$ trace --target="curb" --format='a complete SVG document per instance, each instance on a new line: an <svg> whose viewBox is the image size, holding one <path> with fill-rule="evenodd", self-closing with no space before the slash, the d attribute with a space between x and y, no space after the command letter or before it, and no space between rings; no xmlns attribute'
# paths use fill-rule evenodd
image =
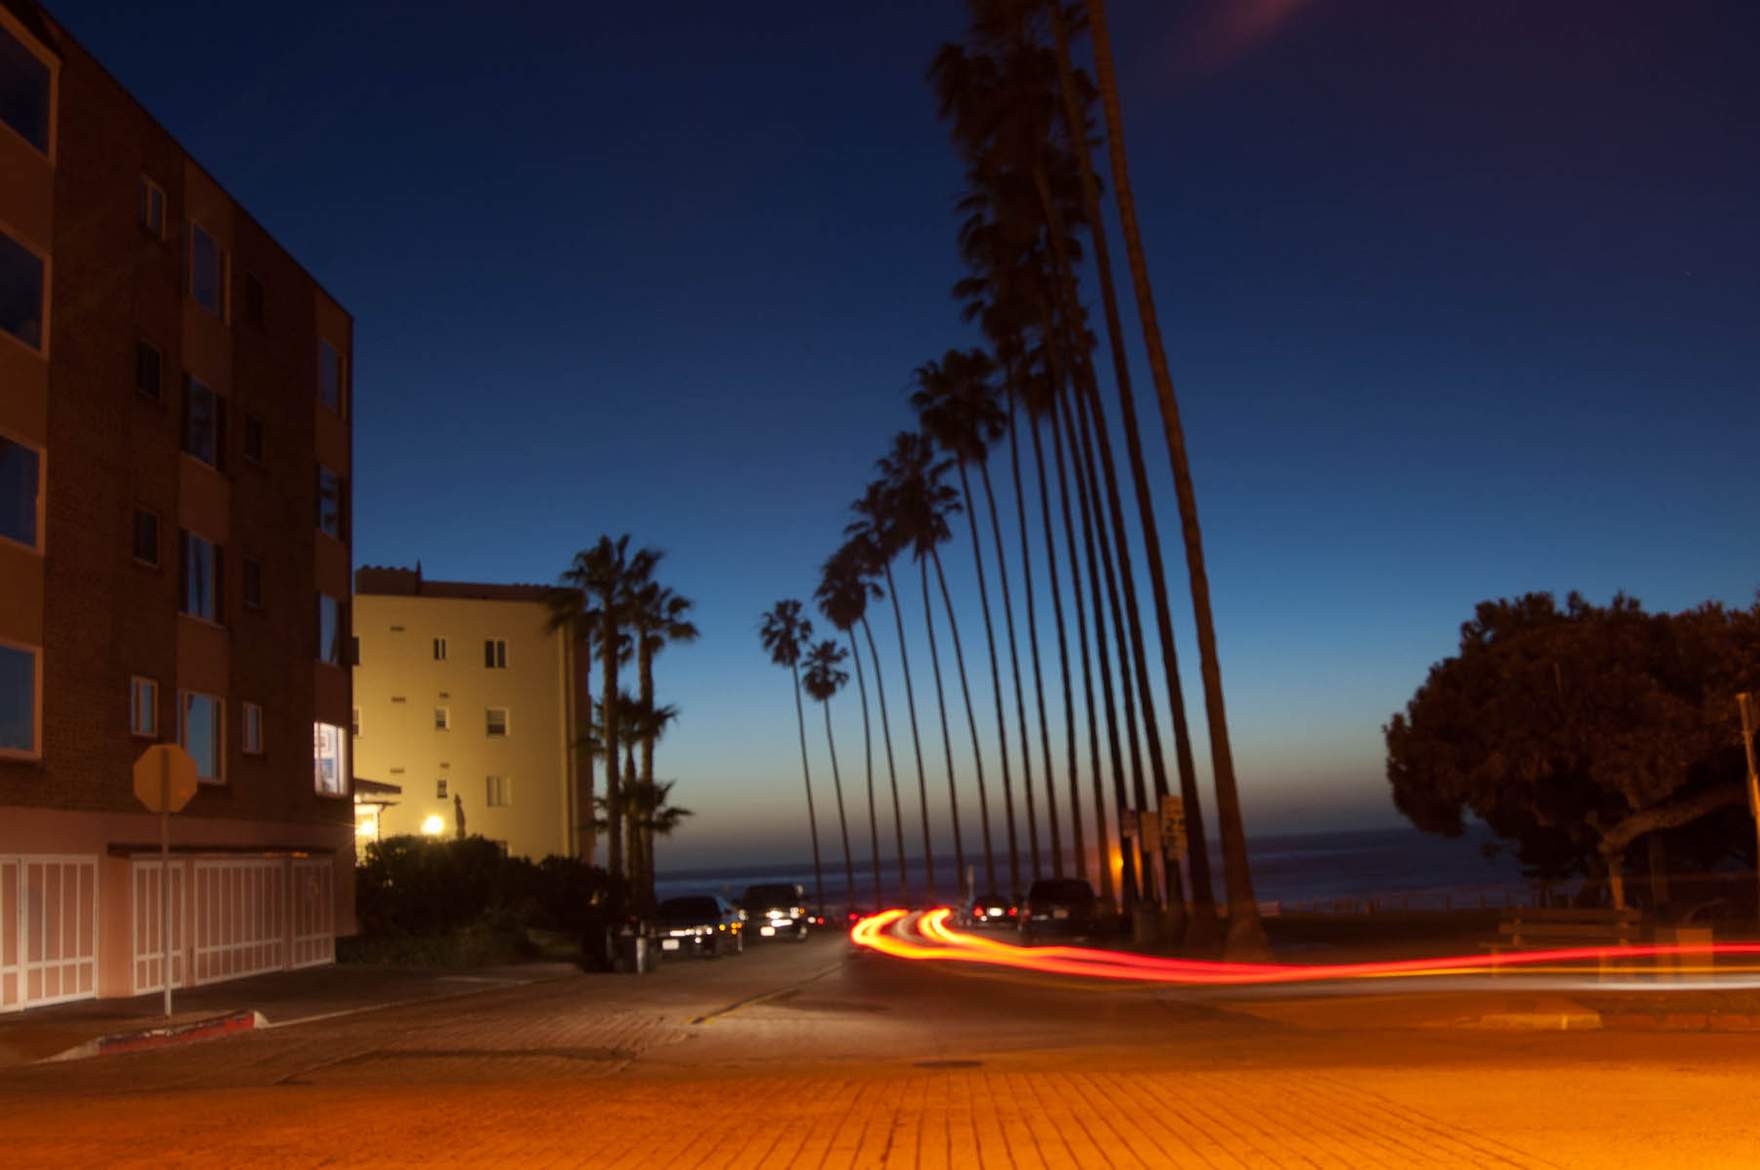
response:
<svg viewBox="0 0 1760 1170"><path fill-rule="evenodd" d="M1610 1030L1660 1032L1760 1033L1760 1015L1728 1013L1672 1012L1663 1014L1643 1013L1603 1013L1601 1026Z"/></svg>
<svg viewBox="0 0 1760 1170"><path fill-rule="evenodd" d="M246 1010L180 1024L101 1036L45 1058L36 1063L53 1063L134 1052L147 1051L216 1039L266 1027L268 1020L259 1012Z"/></svg>

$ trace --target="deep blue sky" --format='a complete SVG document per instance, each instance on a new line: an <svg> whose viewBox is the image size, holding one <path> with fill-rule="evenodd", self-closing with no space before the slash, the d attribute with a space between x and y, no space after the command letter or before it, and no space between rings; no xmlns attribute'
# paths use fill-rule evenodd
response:
<svg viewBox="0 0 1760 1170"><path fill-rule="evenodd" d="M904 386L914 365L970 338L949 301L958 170L922 77L935 46L959 31L959 4L583 5L240 5L62 0L59 16L356 316L357 556L365 563L422 563L430 576L545 581L602 531L667 549L666 577L699 603L704 639L663 659L662 689L685 713L660 759L697 817L661 860L675 866L805 855L794 720L785 676L758 655L756 615L779 595L806 596L873 459L908 418ZM1749 2L1256 0L1235 28L1210 4L1118 0L1112 14L1137 192L1194 458L1249 829L1281 831L1389 822L1378 729L1451 645L1475 600L1532 589L1632 592L1656 607L1754 598L1760 419L1760 153L1753 146L1760 12ZM837 711L846 786L860 787L860 722L849 702ZM944 791L927 678L919 678L932 792ZM1194 700L1189 609L1175 598ZM814 767L825 778L822 725L813 724ZM1165 483L1165 452L1151 432L1151 466ZM963 532L949 569L968 579Z"/></svg>

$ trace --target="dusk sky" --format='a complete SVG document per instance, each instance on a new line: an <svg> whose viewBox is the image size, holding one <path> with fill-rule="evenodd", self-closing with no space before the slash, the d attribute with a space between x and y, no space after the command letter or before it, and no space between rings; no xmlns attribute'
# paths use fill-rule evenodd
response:
<svg viewBox="0 0 1760 1170"><path fill-rule="evenodd" d="M759 654L757 616L780 596L807 598L875 459L911 418L905 399L912 368L976 337L950 301L959 167L923 76L934 49L960 33L964 7L948 0L862 5L323 4L292 7L60 0L52 10L355 317L357 560L412 565L437 578L548 582L603 531L666 550L663 578L696 601L703 640L661 658L660 691L684 713L658 760L696 817L661 853L662 868L805 857L800 771L788 677ZM1453 644L1475 601L1535 589L1634 594L1654 608L1752 600L1760 583L1760 389L1759 71L1760 9L1750 2L1270 0L1233 5L1118 0L1111 8L1135 187L1192 452L1249 833L1392 824L1379 728ZM1147 428L1194 721L1203 711L1164 445ZM861 728L852 689L834 705L845 791L862 791ZM918 676L931 794L946 794L928 676ZM835 848L822 723L808 723L826 849ZM984 659L975 593L964 588L968 663ZM950 573L970 579L969 539L962 528L946 556ZM896 734L904 723L895 655L887 660ZM993 729L987 676L973 674L983 725ZM1141 368L1142 418L1156 418Z"/></svg>

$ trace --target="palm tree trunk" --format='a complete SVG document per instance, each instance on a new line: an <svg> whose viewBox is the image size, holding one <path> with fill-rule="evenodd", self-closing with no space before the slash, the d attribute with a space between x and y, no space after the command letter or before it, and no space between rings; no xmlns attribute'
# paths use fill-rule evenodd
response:
<svg viewBox="0 0 1760 1170"><path fill-rule="evenodd" d="M1006 720L983 559L979 519L974 509L965 459L956 460L972 541L991 672L998 731L1012 892L1017 898L1020 890L1019 854L1006 735ZM995 868L991 850L990 819L988 815L987 796L979 765L979 792L988 881L987 892L995 890ZM975 721L973 727L974 751L977 744ZM949 601L949 621L954 621ZM962 656L961 665L963 691L964 679ZM971 715L969 691L966 700ZM939 576L940 564L937 553L937 571ZM955 627L956 651L958 646ZM943 577L943 594L946 590Z"/></svg>
<svg viewBox="0 0 1760 1170"><path fill-rule="evenodd" d="M647 886L640 828L639 780L637 770L635 745L633 741L624 748L624 794L634 813L625 817L626 855L635 912L644 916L648 911L645 898Z"/></svg>
<svg viewBox="0 0 1760 1170"><path fill-rule="evenodd" d="M1176 396L1158 323L1124 147L1122 117L1103 0L1086 0L1106 127L1109 157L1130 272L1175 481L1198 639L1229 907L1228 948L1231 954L1249 955L1266 951L1266 941L1252 885L1245 833L1228 729L1216 638L1194 489Z"/></svg>
<svg viewBox="0 0 1760 1170"><path fill-rule="evenodd" d="M1101 292L1117 391L1151 582L1163 668L1173 723L1176 763L1186 823L1186 845L1194 914L1187 942L1199 947L1212 946L1218 930L1190 730L1186 713L1168 599L1167 580L1139 432L1117 296L1099 201L1099 189L1086 148L1075 151L1081 177L1083 204L1093 250L1093 262ZM1084 124L1076 92L1061 13L1053 13L1066 129ZM1169 856L1163 862L1177 874L1178 861ZM1053 223L1053 239L1061 240L1062 224ZM1049 201L1050 219L1059 218L1054 201ZM1059 257L1059 267L1067 269L1067 261Z"/></svg>
<svg viewBox="0 0 1760 1170"><path fill-rule="evenodd" d="M883 672L871 627L864 614L861 623L870 648L876 679L876 684L893 806L901 901L908 905L910 898L901 804L890 732L888 708L884 691ZM876 910L883 900L877 900Z"/></svg>
<svg viewBox="0 0 1760 1170"><path fill-rule="evenodd" d="M651 716L655 709L655 692L653 666L654 652L643 632L637 629L638 684L643 708ZM641 756L640 782L646 785L643 796L651 798L654 784L654 755L655 739L650 726L640 740ZM647 817L640 817L634 829L635 849L645 867L648 860L646 831L642 823ZM653 874L645 872L640 886L642 911L646 914L654 909L651 891Z"/></svg>
<svg viewBox="0 0 1760 1170"><path fill-rule="evenodd" d="M890 561L884 567L892 600L901 660L901 670L905 683L908 711L919 784L920 809L924 850L925 893L932 902L935 897L934 862L925 767L920 742L919 726L914 704L914 694L902 617L901 600L895 584Z"/></svg>
<svg viewBox="0 0 1760 1170"><path fill-rule="evenodd" d="M1063 394L1058 394L1061 419L1075 471L1092 606L1094 642L1099 658L1097 674L1100 680L1114 798L1119 824L1107 823L1099 773L1096 768L1096 801L1102 870L1109 871L1111 862L1107 854L1113 834L1118 834L1122 866L1119 882L1121 908L1129 914L1137 901L1136 864L1119 831L1125 809L1129 807L1115 698L1112 686L1112 669L1105 627L1104 596L1095 536L1100 527L1093 515L1092 489L1084 470L1073 417L1074 408Z"/></svg>
<svg viewBox="0 0 1760 1170"><path fill-rule="evenodd" d="M1029 850L1031 877L1036 880L1043 871L1040 852L1031 760L1031 751L1017 645L1013 621L1011 593L997 510L987 464L980 463L980 472L993 536L1004 608L1004 619L1009 651L1020 745L1022 778ZM1005 792L1008 780L1006 769L1007 759L1002 697L998 692L997 705L1000 743L1004 744L1002 753L1005 764ZM1011 894L1017 901L1024 892L1016 873ZM1012 801L1010 805L1011 855L1013 848ZM1023 555L1028 550L1023 542Z"/></svg>
<svg viewBox="0 0 1760 1170"><path fill-rule="evenodd" d="M850 847L844 799L842 794L840 772L829 713L829 701L823 701L822 705L829 752L834 778L834 792L836 797L841 838L846 872L845 907L846 911L852 903L855 895L855 886L853 872L853 859Z"/></svg>
<svg viewBox="0 0 1760 1170"><path fill-rule="evenodd" d="M797 724L802 762L814 866L816 913L824 914L822 867L816 827L816 819L804 727L804 711L801 698L798 665L790 663L794 682L794 694L797 711Z"/></svg>
<svg viewBox="0 0 1760 1170"><path fill-rule="evenodd" d="M1062 877L1064 870L1062 845L1040 660L1032 566L1018 443L1016 395L1009 394L1009 425L1010 465L1014 488L1021 554L1023 583L1028 629L1028 639L1040 736L1053 876ZM1027 762L1023 771L1024 783L1031 787L1030 753L1024 702L1010 614L1010 650L1014 665L1023 759ZM1040 876L1035 835L1034 877ZM1005 612L1008 599L1007 576L1003 573ZM998 534L998 558L1002 557ZM994 506L992 502L992 519L994 525Z"/></svg>
<svg viewBox="0 0 1760 1170"><path fill-rule="evenodd" d="M602 689L601 709L603 729L603 749L606 766L606 790L608 870L616 891L616 884L624 875L623 842L623 793L619 776L618 739L619 704L618 699L617 629L612 596L601 597L604 609L603 626L601 635Z"/></svg>
<svg viewBox="0 0 1760 1170"><path fill-rule="evenodd" d="M966 866L963 848L963 836L958 808L957 785L946 713L944 691L939 663L938 646L934 631L933 612L930 596L926 560L919 558L921 585L936 694L946 762L953 838L956 864L956 889L964 883ZM988 826L986 821L985 828L986 860L990 867L990 878L994 879L993 858L989 849ZM982 802L983 790L980 785L980 797Z"/></svg>
<svg viewBox="0 0 1760 1170"><path fill-rule="evenodd" d="M595 864L597 857L597 831L595 825L595 756L587 741L592 722L591 678L594 665L590 638L582 636L575 639L573 653L577 688L571 732L577 756L577 855L589 865Z"/></svg>
<svg viewBox="0 0 1760 1170"><path fill-rule="evenodd" d="M1042 440L1037 419L1028 417L1037 475L1042 525L1050 573L1051 595L1057 635L1058 657L1063 696L1066 731L1067 772L1074 866L1077 875L1086 875L1086 855L1080 799L1077 736L1066 627ZM1041 731L1045 741L1048 781L1050 776L1049 733L1043 714L1043 700L1041 692ZM1089 697L1090 719L1092 706L1090 681ZM1071 538L1071 560L1076 556ZM1056 841L1056 823L1053 819L1053 837ZM1038 668L1035 664L1035 680L1037 685ZM1060 864L1056 876L1063 876ZM1067 498L1064 503L1067 523ZM1077 606L1081 605L1078 589Z"/></svg>
<svg viewBox="0 0 1760 1170"><path fill-rule="evenodd" d="M871 851L874 897L872 908L877 911L882 907L882 880L876 804L870 715L863 667L853 627L843 630L849 643L853 661L861 706L868 808L870 821ZM849 895L854 898L853 884Z"/></svg>

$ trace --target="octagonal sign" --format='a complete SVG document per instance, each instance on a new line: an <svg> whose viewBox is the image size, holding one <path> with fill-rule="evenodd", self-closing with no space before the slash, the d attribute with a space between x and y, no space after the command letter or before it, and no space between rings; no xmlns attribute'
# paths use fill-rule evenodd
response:
<svg viewBox="0 0 1760 1170"><path fill-rule="evenodd" d="M149 811L176 813L186 805L198 789L197 765L187 751L175 744L158 744L146 749L133 766L133 786L135 795Z"/></svg>

